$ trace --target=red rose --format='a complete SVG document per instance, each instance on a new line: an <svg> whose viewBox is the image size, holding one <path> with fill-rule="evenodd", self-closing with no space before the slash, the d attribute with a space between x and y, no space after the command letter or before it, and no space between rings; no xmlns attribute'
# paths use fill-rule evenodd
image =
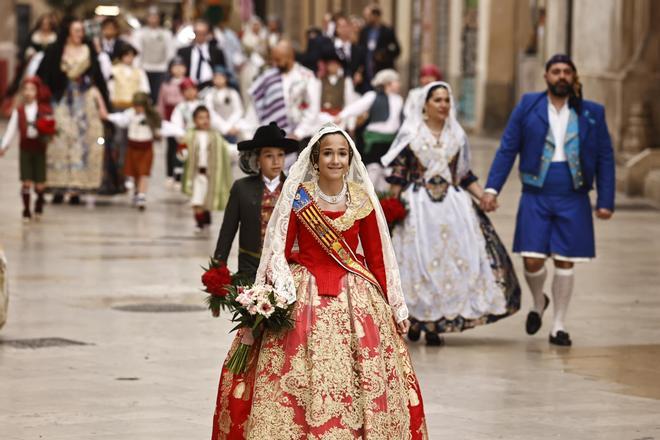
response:
<svg viewBox="0 0 660 440"><path fill-rule="evenodd" d="M381 206L383 210L387 223L390 224L398 222L404 220L407 214L407 210L401 201L397 198L391 197L380 199Z"/></svg>
<svg viewBox="0 0 660 440"><path fill-rule="evenodd" d="M55 134L56 132L55 120L51 116L47 117L41 117L37 118L35 125L37 130L41 135L50 136Z"/></svg>
<svg viewBox="0 0 660 440"><path fill-rule="evenodd" d="M228 294L227 286L231 284L232 280L231 275L226 265L216 267L212 267L202 275L202 282L206 288L207 292L212 295L224 297Z"/></svg>

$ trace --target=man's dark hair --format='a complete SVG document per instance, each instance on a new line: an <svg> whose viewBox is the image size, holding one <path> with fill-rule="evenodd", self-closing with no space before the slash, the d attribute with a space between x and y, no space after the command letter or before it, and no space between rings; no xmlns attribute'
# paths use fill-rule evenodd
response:
<svg viewBox="0 0 660 440"><path fill-rule="evenodd" d="M115 17L105 17L101 23L101 28L105 28L106 26L111 25L118 29L119 29L119 23Z"/></svg>

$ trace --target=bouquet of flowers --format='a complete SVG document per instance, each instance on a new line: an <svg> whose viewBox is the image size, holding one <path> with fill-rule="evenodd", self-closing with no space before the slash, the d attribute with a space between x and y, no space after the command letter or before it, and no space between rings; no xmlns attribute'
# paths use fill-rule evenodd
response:
<svg viewBox="0 0 660 440"><path fill-rule="evenodd" d="M55 118L51 115L43 115L36 118L35 126L39 134L43 136L51 136L55 135L57 131L56 128Z"/></svg>
<svg viewBox="0 0 660 440"><path fill-rule="evenodd" d="M244 333L241 343L228 362L227 367L233 374L241 374L246 370L252 342L265 329L277 332L294 327L294 321L292 315L294 305L288 303L284 296L280 295L273 286L267 284L250 286L232 285L232 277L226 265L215 260L211 259L211 264L202 277L202 281L206 287L206 291L210 294L207 301L215 316L219 315L220 309L229 311L232 315L231 321L238 324L230 331L235 331L241 329Z"/></svg>
<svg viewBox="0 0 660 440"><path fill-rule="evenodd" d="M231 330L245 329L242 331L251 333L244 336L241 343L228 362L227 367L232 373L237 374L243 373L247 367L249 351L253 340L259 336L264 329L277 332L293 328L294 322L292 315L294 305L288 303L285 298L277 293L273 286L267 284L248 287L239 286L231 289L229 294L225 297L224 308L233 313L232 321L238 324Z"/></svg>
<svg viewBox="0 0 660 440"><path fill-rule="evenodd" d="M389 227L390 231L404 220L408 213L407 207L405 205L400 199L389 194L379 194L379 200Z"/></svg>
<svg viewBox="0 0 660 440"><path fill-rule="evenodd" d="M202 276L202 282L205 286L205 290L209 295L206 301L214 317L218 317L225 297L229 294L229 289L234 283L234 279L225 263L215 259L211 258L209 262L209 268L204 268L205 272Z"/></svg>

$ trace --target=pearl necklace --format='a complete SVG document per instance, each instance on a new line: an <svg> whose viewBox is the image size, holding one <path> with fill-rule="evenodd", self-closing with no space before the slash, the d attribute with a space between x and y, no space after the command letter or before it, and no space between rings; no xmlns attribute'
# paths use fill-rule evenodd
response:
<svg viewBox="0 0 660 440"><path fill-rule="evenodd" d="M343 201L346 195L347 191L347 185L345 182L342 189L338 194L334 195L328 195L323 192L317 183L316 188L316 195L323 200L328 203L334 205L339 203Z"/></svg>

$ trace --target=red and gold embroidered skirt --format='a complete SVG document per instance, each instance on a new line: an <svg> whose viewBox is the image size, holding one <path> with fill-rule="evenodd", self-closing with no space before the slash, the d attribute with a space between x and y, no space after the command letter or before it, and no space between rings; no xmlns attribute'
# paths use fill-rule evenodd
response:
<svg viewBox="0 0 660 440"><path fill-rule="evenodd" d="M221 375L214 421L212 439L296 440L309 439L351 439L358 438L376 440L428 439L421 394L404 339L397 333L391 310L379 292L367 281L353 274L346 275L342 292L336 297L318 295L314 279L304 266L294 265L293 271L298 293L295 315L296 328L281 334L266 334L254 346L248 369L243 375L234 375L224 368ZM239 343L238 337L231 348L228 359Z"/></svg>

